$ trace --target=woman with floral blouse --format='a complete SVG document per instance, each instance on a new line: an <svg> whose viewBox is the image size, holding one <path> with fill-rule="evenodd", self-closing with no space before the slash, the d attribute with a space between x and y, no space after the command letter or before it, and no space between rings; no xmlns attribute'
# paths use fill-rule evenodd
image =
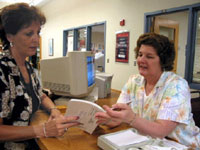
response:
<svg viewBox="0 0 200 150"><path fill-rule="evenodd" d="M45 137L55 137L62 136L66 131L66 129L72 126L78 125L78 123L74 123L79 117L64 117L56 108L53 102L42 92L42 88L39 82L38 78L31 65L26 60L26 58L35 55L39 42L41 26L46 22L45 16L35 7L24 3L16 3L5 7L0 10L0 38L3 43L3 51L0 55L0 150L35 150L39 149L34 141L34 138ZM31 118L38 109L42 104L50 113L50 118L46 123L33 126L30 126L30 122Z"/></svg>
<svg viewBox="0 0 200 150"><path fill-rule="evenodd" d="M140 36L137 42L137 47L135 48L135 52L138 66L139 74L131 76L123 88L116 104L109 108L108 106L104 106L106 113L98 112L96 115L99 124L104 124L111 127L117 126L124 122L128 124L142 134L150 136L154 138L162 138L166 137L187 146L191 149L200 149L200 129L195 125L191 111L190 90L186 81L181 77L172 72L175 55L174 44L169 41L167 37L153 33L147 33ZM122 111L114 111L113 108L119 109ZM125 103L131 103L128 105Z"/></svg>

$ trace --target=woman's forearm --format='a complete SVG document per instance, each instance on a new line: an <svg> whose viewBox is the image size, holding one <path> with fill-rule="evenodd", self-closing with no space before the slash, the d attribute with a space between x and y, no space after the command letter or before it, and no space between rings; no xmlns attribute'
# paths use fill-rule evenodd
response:
<svg viewBox="0 0 200 150"><path fill-rule="evenodd" d="M52 108L55 108L55 104L53 102L49 97L44 94L42 97L42 106L44 106L47 110L48 111L50 112Z"/></svg>
<svg viewBox="0 0 200 150"><path fill-rule="evenodd" d="M0 141L18 141L30 139L38 137L43 135L42 129L42 125L35 126L35 130L33 126L14 126L4 125L0 125ZM37 130L37 134L36 132Z"/></svg>
<svg viewBox="0 0 200 150"><path fill-rule="evenodd" d="M177 123L172 121L164 120L150 121L143 118L141 118L137 116L136 117L133 123L131 123L131 126L138 130L141 134L148 135L155 138L163 138L170 134L176 127L179 124Z"/></svg>

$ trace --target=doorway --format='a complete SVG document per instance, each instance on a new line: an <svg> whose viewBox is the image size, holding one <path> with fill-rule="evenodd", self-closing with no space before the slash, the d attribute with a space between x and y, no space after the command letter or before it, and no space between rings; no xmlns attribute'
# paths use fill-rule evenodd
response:
<svg viewBox="0 0 200 150"><path fill-rule="evenodd" d="M177 64L176 73L181 76L185 78L188 81L190 88L195 89L200 89L200 73L199 69L200 69L199 65L200 55L200 46L199 42L200 36L199 32L200 26L200 3L196 3L196 4L189 5L173 8L158 11L149 13L145 13L145 23L144 32L150 32L153 30L154 26L154 19L155 17L159 17L170 20L177 21L179 24L178 42L177 51L178 55L177 56Z"/></svg>
<svg viewBox="0 0 200 150"><path fill-rule="evenodd" d="M151 16L150 19L150 24L148 33L149 32L153 32L161 34L167 36L170 40L174 41L175 48L176 54L174 63L174 67L173 72L183 77L184 77L185 73L186 55L186 50L188 31L187 33L188 26L189 12L186 10L179 12L169 13Z"/></svg>
<svg viewBox="0 0 200 150"><path fill-rule="evenodd" d="M105 70L105 46L104 41L105 41L104 37L105 37L104 29L104 25L95 25L97 26L92 26L91 29L91 50L94 52L95 56L95 70L100 72L104 72Z"/></svg>
<svg viewBox="0 0 200 150"><path fill-rule="evenodd" d="M177 68L178 52L178 46L179 30L179 22L177 21L172 20L163 18L157 16L155 17L154 18L154 23L153 32L163 35L169 38L170 41L173 41L175 48L175 57L173 69L172 71L175 73L177 72Z"/></svg>

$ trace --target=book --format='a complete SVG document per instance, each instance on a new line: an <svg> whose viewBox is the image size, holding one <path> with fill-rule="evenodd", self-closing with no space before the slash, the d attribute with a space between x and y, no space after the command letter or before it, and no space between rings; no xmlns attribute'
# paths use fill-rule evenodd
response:
<svg viewBox="0 0 200 150"><path fill-rule="evenodd" d="M83 130L89 133L90 134L92 134L94 130L95 130L98 125L96 122L98 120L95 118L95 114L98 112L105 112L105 111L102 107L97 104L93 102L88 101L79 99L71 99L68 103L66 112L65 116L79 116L79 119L77 121L81 124L78 127Z"/></svg>

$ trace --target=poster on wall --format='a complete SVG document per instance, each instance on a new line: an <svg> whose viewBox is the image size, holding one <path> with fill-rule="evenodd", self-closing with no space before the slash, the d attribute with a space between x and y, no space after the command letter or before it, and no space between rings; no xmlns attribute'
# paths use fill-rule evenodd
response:
<svg viewBox="0 0 200 150"><path fill-rule="evenodd" d="M129 53L129 32L127 31L124 31L116 33L116 62L121 62L128 63Z"/></svg>

